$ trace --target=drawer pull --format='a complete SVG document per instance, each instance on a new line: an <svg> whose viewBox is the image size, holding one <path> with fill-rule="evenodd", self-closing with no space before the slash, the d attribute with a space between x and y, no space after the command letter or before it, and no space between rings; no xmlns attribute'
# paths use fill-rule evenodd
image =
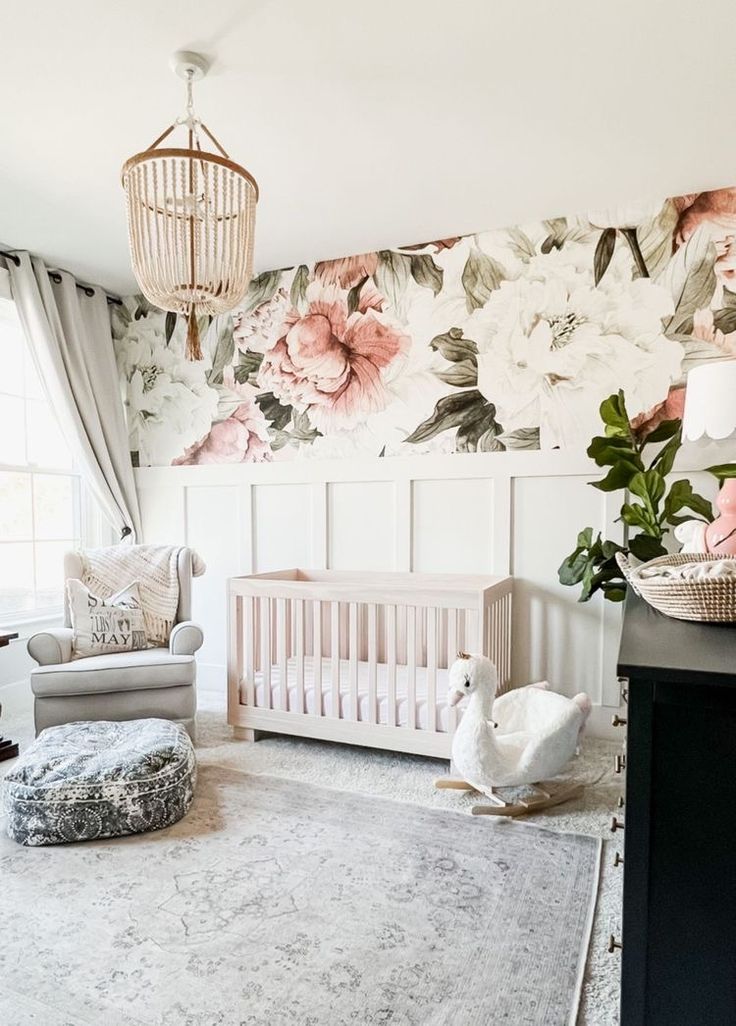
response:
<svg viewBox="0 0 736 1026"><path fill-rule="evenodd" d="M614 758L614 772L620 775L625 767L625 757L622 755L616 755Z"/></svg>
<svg viewBox="0 0 736 1026"><path fill-rule="evenodd" d="M614 858L613 862L613 866L616 868L624 864L624 859L618 851L617 851Z"/></svg>
<svg viewBox="0 0 736 1026"><path fill-rule="evenodd" d="M629 679L624 677L618 677L617 680L620 687L620 692L621 698L624 703L628 703L629 687Z"/></svg>
<svg viewBox="0 0 736 1026"><path fill-rule="evenodd" d="M627 719L620 717L617 713L613 717L611 722L614 727L622 726L627 724Z"/></svg>
<svg viewBox="0 0 736 1026"><path fill-rule="evenodd" d="M624 823L615 816L611 818L610 828L611 832L615 832L618 830L624 830Z"/></svg>
<svg viewBox="0 0 736 1026"><path fill-rule="evenodd" d="M625 801L623 795L620 795L617 800L617 808L621 809L625 806Z"/></svg>
<svg viewBox="0 0 736 1026"><path fill-rule="evenodd" d="M616 949L622 949L622 944L620 941L616 940L615 935L611 934L608 941L607 949L610 954L614 953Z"/></svg>

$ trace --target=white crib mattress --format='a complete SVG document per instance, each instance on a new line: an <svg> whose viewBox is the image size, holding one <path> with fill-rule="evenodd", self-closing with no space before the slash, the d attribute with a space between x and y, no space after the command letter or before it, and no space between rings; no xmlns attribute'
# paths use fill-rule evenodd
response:
<svg viewBox="0 0 736 1026"><path fill-rule="evenodd" d="M447 733L453 712L460 718L462 709L450 710L447 703L448 683L448 669L436 669L436 696L433 727L431 713L428 708L427 670L423 667L416 667L416 724L419 729ZM408 726L408 673L406 665L396 665L396 716L391 725ZM377 723L389 725L388 666L378 662L376 686L378 714ZM369 722L369 663L360 660L357 664L358 674L358 722ZM354 719L349 675L350 665L347 660L341 660L339 674L340 679L339 718L347 720ZM330 659L322 658L321 716L333 716L332 663ZM312 714L316 712L315 670L313 657L307 656L304 661L305 712ZM296 659L292 657L287 662L288 711L299 712ZM282 710L281 672L279 665L271 665L271 708ZM255 673L255 707L269 708L263 675L261 671ZM247 704L247 688L244 683L241 687L241 702Z"/></svg>

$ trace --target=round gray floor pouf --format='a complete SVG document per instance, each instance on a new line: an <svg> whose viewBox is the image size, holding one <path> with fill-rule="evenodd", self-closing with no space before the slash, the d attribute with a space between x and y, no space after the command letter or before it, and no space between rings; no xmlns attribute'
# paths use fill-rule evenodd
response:
<svg viewBox="0 0 736 1026"><path fill-rule="evenodd" d="M102 721L76 722L44 729L3 780L3 803L7 816L9 837L22 844L32 846L100 839L165 828L182 818L191 804L196 778L196 760L190 737L182 725L166 720L152 718L121 722Z"/></svg>

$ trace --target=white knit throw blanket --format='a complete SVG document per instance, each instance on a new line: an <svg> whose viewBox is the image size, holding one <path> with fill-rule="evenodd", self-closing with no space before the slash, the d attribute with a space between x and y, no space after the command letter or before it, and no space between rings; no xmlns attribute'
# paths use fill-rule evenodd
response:
<svg viewBox="0 0 736 1026"><path fill-rule="evenodd" d="M98 597L105 599L134 581L138 582L149 645L159 646L168 644L169 636L174 625L179 600L178 559L181 548L173 546L133 545L118 545L110 547L80 551L83 568L82 582ZM204 572L204 565L195 552L192 552L192 576L198 576Z"/></svg>

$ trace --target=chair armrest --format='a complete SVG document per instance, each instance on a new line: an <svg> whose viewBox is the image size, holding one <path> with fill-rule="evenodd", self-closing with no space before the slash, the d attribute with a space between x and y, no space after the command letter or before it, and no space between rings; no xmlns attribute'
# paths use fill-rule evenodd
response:
<svg viewBox="0 0 736 1026"><path fill-rule="evenodd" d="M71 628L63 627L54 628L39 632L30 637L27 642L27 651L39 665L52 665L70 662L72 655L72 648L73 632Z"/></svg>
<svg viewBox="0 0 736 1026"><path fill-rule="evenodd" d="M197 624L191 621L184 621L175 625L170 634L169 646L171 655L194 655L202 645L204 640L202 628Z"/></svg>

